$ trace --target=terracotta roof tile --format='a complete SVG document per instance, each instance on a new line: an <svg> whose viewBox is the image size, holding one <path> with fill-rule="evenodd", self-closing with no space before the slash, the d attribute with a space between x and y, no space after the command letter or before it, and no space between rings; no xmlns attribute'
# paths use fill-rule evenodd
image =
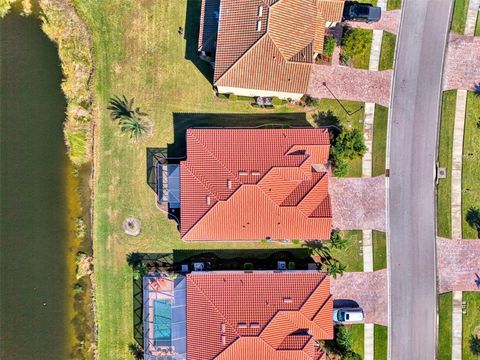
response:
<svg viewBox="0 0 480 360"><path fill-rule="evenodd" d="M343 0L221 0L219 7L220 18L218 26L214 78L214 84L219 86L244 88L296 93L305 93L308 85L314 53L322 53L326 22L341 21L344 4ZM199 47L205 42L205 34L210 29L202 19L206 18L207 9L203 3L214 0L203 0L201 23L206 30L200 30Z"/></svg>
<svg viewBox="0 0 480 360"><path fill-rule="evenodd" d="M279 359L291 360L302 359L309 360L323 358L323 353L311 339L323 340L333 338L332 302L329 290L329 280L324 273L314 272L290 272L286 273L256 272L248 274L241 272L213 272L211 273L192 273L187 276L187 358L194 360L218 359L231 360L249 359L256 360ZM306 307L316 314L314 320L307 318L302 310Z"/></svg>
<svg viewBox="0 0 480 360"><path fill-rule="evenodd" d="M324 172L316 172L312 166L316 164L323 164L328 160L329 146L328 130L324 129L189 129L187 133L187 160L181 163L181 235L184 240L255 240L268 237L275 239L325 239L329 237L331 226L330 201L328 194L328 175Z"/></svg>

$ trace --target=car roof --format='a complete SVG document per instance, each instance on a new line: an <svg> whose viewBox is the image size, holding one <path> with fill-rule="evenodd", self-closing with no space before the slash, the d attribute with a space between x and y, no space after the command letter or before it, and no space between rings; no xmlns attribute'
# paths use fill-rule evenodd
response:
<svg viewBox="0 0 480 360"><path fill-rule="evenodd" d="M369 12L368 19L371 20L379 20L381 16L381 8L379 7L371 7L369 8Z"/></svg>
<svg viewBox="0 0 480 360"><path fill-rule="evenodd" d="M349 315L349 321L359 321L363 320L363 313L361 309L356 309L354 310L345 310L345 313Z"/></svg>

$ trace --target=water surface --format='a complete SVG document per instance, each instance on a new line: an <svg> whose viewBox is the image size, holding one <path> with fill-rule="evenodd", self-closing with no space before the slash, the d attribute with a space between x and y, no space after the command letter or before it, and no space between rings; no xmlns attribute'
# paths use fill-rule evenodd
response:
<svg viewBox="0 0 480 360"><path fill-rule="evenodd" d="M67 260L68 252L68 237L65 177L68 166L63 137L62 126L65 116L66 103L60 87L61 79L61 70L56 47L42 32L39 20L32 16L24 17L13 13L0 20L1 75L0 82L0 209L1 213L0 234L0 359L28 359L68 359L71 334L69 322L69 293Z"/></svg>

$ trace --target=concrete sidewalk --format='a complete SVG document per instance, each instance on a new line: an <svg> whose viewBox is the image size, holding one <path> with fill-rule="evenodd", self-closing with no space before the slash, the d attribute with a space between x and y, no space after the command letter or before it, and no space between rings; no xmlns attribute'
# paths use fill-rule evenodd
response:
<svg viewBox="0 0 480 360"><path fill-rule="evenodd" d="M453 137L452 164L451 191L452 239L462 239L462 172L463 150L464 129L466 109L467 94L467 90L457 90L456 104Z"/></svg>
<svg viewBox="0 0 480 360"><path fill-rule="evenodd" d="M469 5L467 14L466 25L464 33L464 35L469 36L474 36L477 19L477 18L479 11L480 4L480 0L469 0Z"/></svg>
<svg viewBox="0 0 480 360"><path fill-rule="evenodd" d="M452 304L453 308L452 313L452 360L462 360L462 298L462 291L454 291L452 295Z"/></svg>

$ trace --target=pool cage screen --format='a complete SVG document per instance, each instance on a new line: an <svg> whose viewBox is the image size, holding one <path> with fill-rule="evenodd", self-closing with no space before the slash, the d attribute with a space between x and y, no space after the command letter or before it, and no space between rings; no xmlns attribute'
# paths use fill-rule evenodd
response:
<svg viewBox="0 0 480 360"><path fill-rule="evenodd" d="M144 356L144 360L182 360L186 359L186 294L185 277L178 275L174 278L168 277L166 273L165 274L149 275L143 278L143 322Z"/></svg>

